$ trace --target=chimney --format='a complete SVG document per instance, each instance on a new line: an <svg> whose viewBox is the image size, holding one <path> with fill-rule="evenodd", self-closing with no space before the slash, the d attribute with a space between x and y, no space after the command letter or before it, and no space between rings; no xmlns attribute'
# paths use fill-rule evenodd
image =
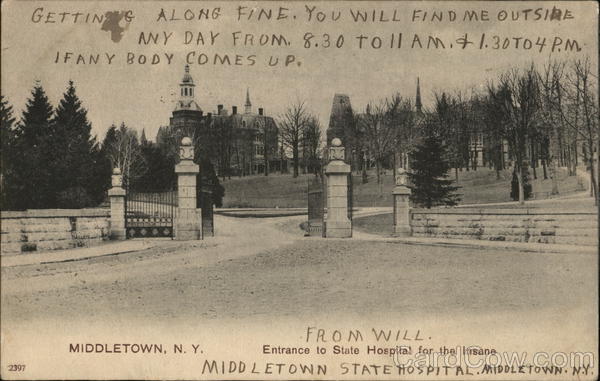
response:
<svg viewBox="0 0 600 381"><path fill-rule="evenodd" d="M258 108L258 113L261 117L264 113L264 109L262 108Z"/></svg>
<svg viewBox="0 0 600 381"><path fill-rule="evenodd" d="M237 114L237 106L232 106L232 114L235 115Z"/></svg>
<svg viewBox="0 0 600 381"><path fill-rule="evenodd" d="M220 104L217 107L217 115L221 115L223 110L223 106L224 105Z"/></svg>

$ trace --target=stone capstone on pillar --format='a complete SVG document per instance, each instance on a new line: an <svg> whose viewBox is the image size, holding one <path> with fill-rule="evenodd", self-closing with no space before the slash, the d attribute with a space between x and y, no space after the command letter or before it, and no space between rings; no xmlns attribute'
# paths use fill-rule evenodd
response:
<svg viewBox="0 0 600 381"><path fill-rule="evenodd" d="M330 161L326 167L325 172L327 176L327 206L326 229L325 233L327 238L350 238L352 235L352 224L348 217L348 176L351 171L350 166L343 161L345 157L344 148L340 139L334 138L329 149L328 156Z"/></svg>
<svg viewBox="0 0 600 381"><path fill-rule="evenodd" d="M123 178L119 168L114 168L111 181L112 187L108 192L108 194L110 201L110 208L111 212L110 219L110 229L109 238L115 240L122 240L126 239L125 222L125 201L126 191L122 188Z"/></svg>
<svg viewBox="0 0 600 381"><path fill-rule="evenodd" d="M202 239L201 226L201 209L197 208L196 197L196 177L199 172L199 166L193 162L194 152L192 141L189 137L184 137L182 140L179 153L180 159L180 163L176 165L175 170L178 177L178 203L177 212L175 218L174 231L176 240L195 240Z"/></svg>

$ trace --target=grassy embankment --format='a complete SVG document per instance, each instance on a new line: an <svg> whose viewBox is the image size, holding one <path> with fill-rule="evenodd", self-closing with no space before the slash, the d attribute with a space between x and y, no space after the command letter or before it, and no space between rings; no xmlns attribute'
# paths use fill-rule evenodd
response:
<svg viewBox="0 0 600 381"><path fill-rule="evenodd" d="M288 174L272 174L268 176L251 176L240 178L234 178L222 182L225 188L224 207L259 208L290 207L305 208L307 204L307 183L314 175L301 175L295 178ZM495 171L480 167L477 171L459 172L459 192L462 196L461 204L475 204L505 202L511 201L510 196L510 186L511 174L510 170L503 171L497 180ZM375 207L392 205L392 190L394 186L392 172L388 171L387 175L383 176L383 191L381 195L376 180L375 173L370 172L368 183L362 184L360 175L355 175L353 179L354 187L354 207ZM572 193L582 190L584 186L578 178L574 176L568 177L565 170L559 170L559 191L561 195ZM536 180L531 180L535 199L549 198L552 185L552 180L541 180L541 172ZM454 180L454 174L450 177Z"/></svg>

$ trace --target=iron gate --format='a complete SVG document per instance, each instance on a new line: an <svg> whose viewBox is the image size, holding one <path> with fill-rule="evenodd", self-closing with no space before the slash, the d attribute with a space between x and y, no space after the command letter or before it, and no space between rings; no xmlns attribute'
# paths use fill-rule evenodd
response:
<svg viewBox="0 0 600 381"><path fill-rule="evenodd" d="M213 188L212 184L202 184L197 195L197 205L201 208L202 220L202 237L214 237L214 217L213 204L214 204L213 197Z"/></svg>
<svg viewBox="0 0 600 381"><path fill-rule="evenodd" d="M352 233L353 223L353 179L352 172L350 172L347 177L347 212L348 218L350 221L351 227L351 231Z"/></svg>
<svg viewBox="0 0 600 381"><path fill-rule="evenodd" d="M158 191L150 191L139 186L139 190L132 190L128 189L126 196L125 210L126 216L125 221L127 238L170 237L174 237L173 228L173 224L177 198L177 192L175 189Z"/></svg>
<svg viewBox="0 0 600 381"><path fill-rule="evenodd" d="M323 235L324 203L324 185L320 176L316 176L308 181L308 220L306 230L307 235Z"/></svg>

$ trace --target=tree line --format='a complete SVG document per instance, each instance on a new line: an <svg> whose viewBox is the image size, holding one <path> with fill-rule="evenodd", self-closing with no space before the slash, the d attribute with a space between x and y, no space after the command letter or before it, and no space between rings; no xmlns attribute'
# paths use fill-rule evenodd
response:
<svg viewBox="0 0 600 381"><path fill-rule="evenodd" d="M21 117L18 122L7 99L1 97L1 206L3 210L11 209L18 210L33 208L79 208L97 205L104 200L105 192L109 185L111 171L110 164L103 155L95 136L91 136L91 125L87 117L87 111L82 105L72 81L68 82L67 88L56 108L51 105L41 84L36 83L27 102Z"/></svg>
<svg viewBox="0 0 600 381"><path fill-rule="evenodd" d="M522 68L512 68L491 79L482 88L468 92L436 92L434 106L417 113L413 108L410 99L399 94L369 103L362 113L354 113L347 129L346 148L351 147L349 157L353 170L365 172L368 165L375 165L378 184L382 182L380 175L382 168L410 168L411 156L430 134L438 136L444 148L443 158L455 172L455 183L460 170L476 170L479 164L478 151L483 153L482 164L496 170L498 179L502 170L512 168L516 182L516 198L522 203L527 198L527 177L552 179L552 193L558 193L557 167L566 167L569 175L576 175L577 165L584 164L591 178L591 193L597 200L598 188L597 169L593 162L598 160L599 131L597 90L598 83L589 58L569 61L550 60L539 66L532 65Z"/></svg>
<svg viewBox="0 0 600 381"><path fill-rule="evenodd" d="M285 108L285 111L278 117L278 129L280 137L281 157L283 161L286 155L285 150L291 151L292 157L292 176L297 178L301 167L304 173L319 173L321 166L321 143L322 135L320 122L317 116L308 109L305 101L297 100Z"/></svg>
<svg viewBox="0 0 600 381"><path fill-rule="evenodd" d="M252 167L257 141L262 143L261 159L265 175L270 174L270 161L280 158L280 170L284 170L288 152L292 151L294 176L298 176L300 167L306 172L317 172L320 167L321 126L318 120L302 102L292 105L278 118L279 128L272 118L257 116L251 126L241 126L236 118L208 116L188 130L171 126L159 128L155 143L148 140L143 129L140 136L137 130L124 124L110 126L101 142L91 134L91 125L73 82L69 81L67 88L57 107L53 107L40 83L36 83L19 120L8 101L2 96L0 109L2 142L1 155L1 206L3 210L17 210L47 208L77 208L97 206L105 201L113 168L121 169L125 188L132 190L143 189L157 191L172 190L176 182L174 168L179 159L179 145L183 136L191 137L195 146L195 161L201 165L199 184L212 187L216 206L220 206L224 192L217 175L224 179L234 174L247 175L246 167ZM233 167L234 162L239 163L237 172Z"/></svg>
<svg viewBox="0 0 600 381"><path fill-rule="evenodd" d="M213 195L213 204L221 207L225 189L221 186L209 155L209 151L205 149L206 143L198 135L191 134L173 129L160 129L156 143L147 139L144 128L138 138L138 131L121 123L118 127L114 124L109 127L102 143L102 152L109 162L112 168L120 168L122 173L124 186L131 192L161 192L174 190L177 182L175 167L179 160L179 147L184 136L191 137L195 146L194 155L194 161L200 165L200 172L197 177L198 191L210 189Z"/></svg>
<svg viewBox="0 0 600 381"><path fill-rule="evenodd" d="M49 208L80 208L97 206L105 202L113 168L121 168L124 180L124 186L131 190L161 191L172 190L176 182L175 166L178 161L178 148L182 137L171 134L163 134L161 144L154 143L146 139L144 129L140 137L136 130L122 123L118 126L110 125L101 144L91 133L91 124L87 117L87 112L78 96L73 82L69 81L66 91L56 108L52 106L41 84L36 83L18 121L10 102L2 96L0 105L1 159L0 167L1 191L0 201L2 210L17 210ZM203 168L198 179L200 185L212 188L214 204L220 207L224 191L217 178L212 163L204 150L197 148L195 161Z"/></svg>
<svg viewBox="0 0 600 381"><path fill-rule="evenodd" d="M528 195L527 177L552 179L552 193L558 193L557 168L566 167L569 175L575 175L579 164L584 164L591 178L591 191L597 202L598 188L597 168L599 136L597 87L598 83L589 58L569 61L550 60L541 65L510 69L489 80L485 86L469 92L437 92L433 108L415 111L411 98L398 93L386 98L369 102L361 114L349 110L343 121L347 159L354 171L362 171L365 182L367 167L374 166L381 189L383 168L415 168L416 153L427 143L431 147L441 146L440 156L454 170L457 183L459 170L478 170L478 152L483 151L483 165L496 170L497 176L506 168L512 168L515 187L512 193L522 203ZM200 181L215 187L222 198L223 191L216 174L224 178L234 173L232 162L242 163L255 160L256 138L262 142L264 174L269 175L271 162L279 157L281 172L289 152L292 157L293 176L298 176L300 171L318 173L322 166L320 121L301 100L291 103L275 122L270 118L257 118L254 126L237 126L232 118L206 118L190 132L168 127L160 128L155 144L124 124L110 126L101 144L91 133L91 125L73 84L70 80L56 108L51 105L41 84L36 83L18 121L8 100L2 97L0 106L1 128L1 209L54 208L77 208L97 205L105 200L112 168L121 167L127 187L171 188L176 180L173 169L178 159L178 146L184 133L192 138L196 147L196 161L204 168ZM431 135L440 140L438 144L431 140ZM250 174L238 170L237 175Z"/></svg>

